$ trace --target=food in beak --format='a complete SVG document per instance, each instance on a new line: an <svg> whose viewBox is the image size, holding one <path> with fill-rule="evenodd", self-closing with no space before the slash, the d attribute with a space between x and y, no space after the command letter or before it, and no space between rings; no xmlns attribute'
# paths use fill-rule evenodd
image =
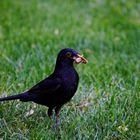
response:
<svg viewBox="0 0 140 140"><path fill-rule="evenodd" d="M76 64L83 63L85 64L88 63L87 59L86 59L81 55L77 54L77 56L73 57L74 60Z"/></svg>

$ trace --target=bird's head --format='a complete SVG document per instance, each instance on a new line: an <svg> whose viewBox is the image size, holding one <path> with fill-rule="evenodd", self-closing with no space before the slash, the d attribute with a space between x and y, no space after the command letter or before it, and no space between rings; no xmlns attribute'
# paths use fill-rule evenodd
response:
<svg viewBox="0 0 140 140"><path fill-rule="evenodd" d="M64 64L69 65L73 65L73 61L74 62L77 64L81 63L86 64L88 61L81 55L76 51L74 49L68 48L64 48L66 49L62 49L59 53L57 59L57 63L58 65L62 64L66 65Z"/></svg>

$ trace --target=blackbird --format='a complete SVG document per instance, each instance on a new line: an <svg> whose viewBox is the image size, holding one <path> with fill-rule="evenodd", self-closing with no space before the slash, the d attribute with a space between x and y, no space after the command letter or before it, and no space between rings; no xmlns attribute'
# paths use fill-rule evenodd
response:
<svg viewBox="0 0 140 140"><path fill-rule="evenodd" d="M48 77L41 81L37 84L28 90L24 92L19 94L6 97L2 98L0 98L0 101L14 100L18 99L21 101L25 102L30 101L34 102L38 104L44 105L48 107L48 116L51 117L53 113L53 109L55 112L56 121L56 125L58 124L59 112L62 106L70 100L74 95L77 89L79 81L79 77L78 74L75 69L73 64L74 62L77 64L82 63L86 64L88 62L87 61L83 56L78 54L78 52L73 49L69 48L65 48L60 51L57 57L55 68L53 73Z"/></svg>

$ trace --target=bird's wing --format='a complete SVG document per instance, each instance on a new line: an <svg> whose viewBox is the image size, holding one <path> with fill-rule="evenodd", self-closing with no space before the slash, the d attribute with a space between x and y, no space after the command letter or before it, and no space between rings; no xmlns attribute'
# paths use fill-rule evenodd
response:
<svg viewBox="0 0 140 140"><path fill-rule="evenodd" d="M39 94L48 93L52 93L59 89L60 87L61 89L62 84L60 83L62 83L60 78L56 78L55 77L51 78L47 78L37 84L30 89L29 90L28 92L31 93Z"/></svg>

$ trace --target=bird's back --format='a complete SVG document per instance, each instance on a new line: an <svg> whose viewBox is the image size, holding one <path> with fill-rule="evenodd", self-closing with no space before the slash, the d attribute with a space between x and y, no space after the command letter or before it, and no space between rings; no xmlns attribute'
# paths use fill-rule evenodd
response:
<svg viewBox="0 0 140 140"><path fill-rule="evenodd" d="M67 67L60 70L57 72L55 72L47 78L42 81L34 87L29 90L31 96L34 96L34 98L32 98L34 102L39 104L48 106L49 107L54 107L60 105L62 105L69 101L74 95L77 89L79 80L79 77L76 71L73 67L71 68L67 68ZM41 91L39 88L39 85L42 90L42 86L44 86L44 90ZM53 81L52 83L51 83L48 82ZM55 82L57 83L55 86ZM47 88L48 84L49 83L49 87L48 86ZM51 89L49 90L47 90L49 88ZM46 86L46 90L45 87L45 85ZM39 90L36 89L38 88ZM38 90L38 94L37 92Z"/></svg>

